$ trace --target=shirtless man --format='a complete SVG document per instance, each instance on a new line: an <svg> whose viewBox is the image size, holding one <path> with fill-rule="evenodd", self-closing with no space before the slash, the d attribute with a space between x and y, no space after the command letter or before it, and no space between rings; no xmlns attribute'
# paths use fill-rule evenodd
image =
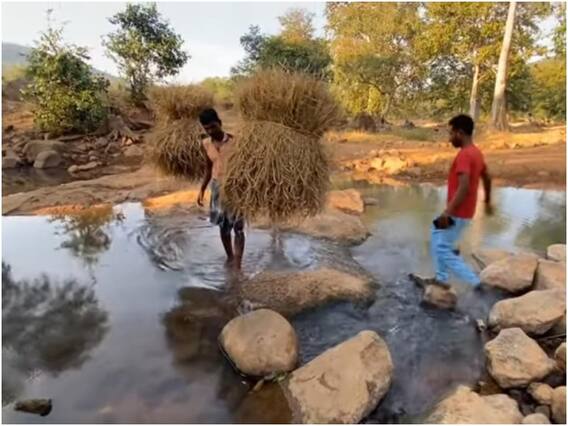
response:
<svg viewBox="0 0 568 426"><path fill-rule="evenodd" d="M203 146L207 160L207 168L197 201L198 205L203 206L204 195L208 185L210 186L211 195L210 206L210 222L219 226L221 240L227 256L227 265L240 269L245 246L244 219L240 218L224 207L220 195L220 189L223 178L224 166L233 145L233 136L223 131L221 120L216 111L212 108L202 111L199 118L202 126L209 137L203 141ZM235 232L233 245L231 231Z"/></svg>

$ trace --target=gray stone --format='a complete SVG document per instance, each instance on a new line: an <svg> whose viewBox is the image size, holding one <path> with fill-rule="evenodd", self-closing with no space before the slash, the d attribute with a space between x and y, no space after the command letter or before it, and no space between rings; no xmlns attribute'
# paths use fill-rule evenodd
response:
<svg viewBox="0 0 568 426"><path fill-rule="evenodd" d="M537 256L529 253L522 253L499 260L492 263L483 270L480 275L481 281L486 284L513 293L518 293L532 287L535 273L537 266Z"/></svg>
<svg viewBox="0 0 568 426"><path fill-rule="evenodd" d="M550 424L550 419L543 414L539 413L535 413L527 416L522 420L521 424Z"/></svg>
<svg viewBox="0 0 568 426"><path fill-rule="evenodd" d="M62 159L59 153L52 151L41 151L37 156L34 163L34 168L41 169L51 168L58 167L62 163Z"/></svg>
<svg viewBox="0 0 568 426"><path fill-rule="evenodd" d="M566 245L564 244L552 244L554 245L550 245L547 249L547 258L556 261L565 262L566 260Z"/></svg>

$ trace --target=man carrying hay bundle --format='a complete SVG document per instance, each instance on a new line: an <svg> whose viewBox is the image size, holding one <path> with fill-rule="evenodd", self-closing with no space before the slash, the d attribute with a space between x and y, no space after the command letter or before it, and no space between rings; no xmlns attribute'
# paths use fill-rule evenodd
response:
<svg viewBox="0 0 568 426"><path fill-rule="evenodd" d="M209 184L211 190L210 205L210 222L220 227L220 237L227 256L227 266L234 266L238 271L241 267L245 244L244 219L233 213L223 205L220 195L220 191L227 159L233 147L233 136L223 131L221 119L213 108L209 108L202 111L199 117L200 122L209 137L203 140L202 145L206 155L206 169L197 202L202 207L204 194ZM232 229L235 234L233 246L231 235Z"/></svg>

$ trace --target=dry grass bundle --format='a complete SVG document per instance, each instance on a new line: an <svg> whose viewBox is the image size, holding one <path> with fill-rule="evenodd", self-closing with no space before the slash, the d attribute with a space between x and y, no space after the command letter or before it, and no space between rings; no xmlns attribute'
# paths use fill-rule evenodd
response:
<svg viewBox="0 0 568 426"><path fill-rule="evenodd" d="M184 119L192 119L197 120L200 113L203 109L214 107L214 98L213 94L201 86L195 85L173 85L171 86L159 86L155 87L151 90L149 95L152 106L156 114L158 120L163 122Z"/></svg>
<svg viewBox="0 0 568 426"><path fill-rule="evenodd" d="M192 180L196 180L204 176L206 168L206 159L201 144L203 130L197 120L193 119L185 119L166 122L160 122L148 138L149 145L147 153L149 161L156 165L164 174L176 177L180 177Z"/></svg>
<svg viewBox="0 0 568 426"><path fill-rule="evenodd" d="M237 144L227 161L222 189L222 197L224 205L236 213L250 219L266 215L276 222L299 216L309 216L318 213L323 206L329 181L329 163L323 147L315 138L279 124L263 121L258 122L244 122L236 140Z"/></svg>
<svg viewBox="0 0 568 426"><path fill-rule="evenodd" d="M278 123L292 128L301 132L312 134L319 137L339 119L340 113L337 104L329 91L326 83L304 74L293 73L274 69L259 72L243 82L238 88L236 93L237 103L243 119L251 121L266 121Z"/></svg>

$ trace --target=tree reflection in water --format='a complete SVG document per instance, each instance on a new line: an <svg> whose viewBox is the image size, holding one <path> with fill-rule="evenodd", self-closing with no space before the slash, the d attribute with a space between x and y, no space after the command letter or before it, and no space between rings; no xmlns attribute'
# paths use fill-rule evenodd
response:
<svg viewBox="0 0 568 426"><path fill-rule="evenodd" d="M4 405L13 401L23 389L23 380L37 373L46 372L55 376L68 369L80 367L89 357L89 352L100 343L107 330L108 315L100 306L92 288L79 284L76 280L70 279L61 283L52 281L46 274L30 282L26 280L15 281L12 275L10 266L2 262L2 334L3 348L2 401Z"/></svg>
<svg viewBox="0 0 568 426"><path fill-rule="evenodd" d="M112 240L108 234L108 229L111 223L116 221L121 222L124 217L121 213L115 213L111 204L87 208L68 214L60 214L52 216L50 222L61 223L61 233L67 236L66 240L61 245L62 248L69 249L73 255L84 260L87 265L92 265L96 264L99 254L109 249Z"/></svg>

